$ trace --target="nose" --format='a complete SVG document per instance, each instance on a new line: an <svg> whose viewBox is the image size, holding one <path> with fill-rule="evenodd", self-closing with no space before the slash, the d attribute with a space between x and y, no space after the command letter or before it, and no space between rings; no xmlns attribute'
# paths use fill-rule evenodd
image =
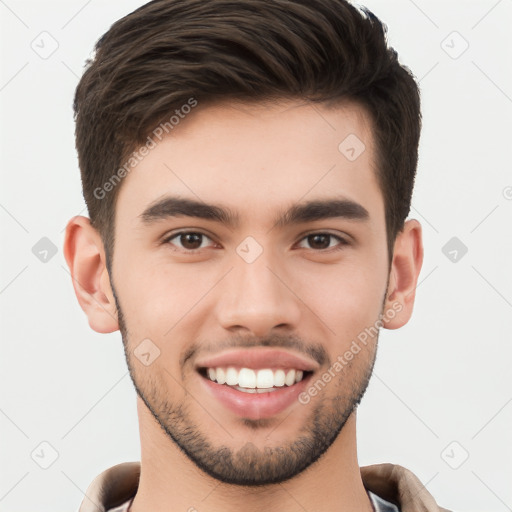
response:
<svg viewBox="0 0 512 512"><path fill-rule="evenodd" d="M300 300L293 291L293 278L278 265L264 251L255 261L249 263L238 257L234 259L234 267L223 281L223 287L216 307L219 324L228 331L247 331L256 336L267 336L271 330L277 328L285 328L289 330L295 330L299 321L300 313Z"/></svg>

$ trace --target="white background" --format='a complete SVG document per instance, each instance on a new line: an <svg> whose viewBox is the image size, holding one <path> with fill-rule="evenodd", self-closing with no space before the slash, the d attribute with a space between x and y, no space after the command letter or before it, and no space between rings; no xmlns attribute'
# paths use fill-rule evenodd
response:
<svg viewBox="0 0 512 512"><path fill-rule="evenodd" d="M512 0L447 1L373 0L364 3L388 25L390 42L420 82L424 123L417 181L411 216L420 220L424 229L425 256L413 319L399 331L382 331L375 374L359 411L358 447L361 465L382 462L400 463L415 472L441 505L460 512L512 510L512 379L511 375L512 281L512 176L510 160L512 109ZM0 511L76 511L92 478L108 467L123 461L139 460L140 453L134 391L126 368L120 334L100 335L91 330L77 302L62 251L65 224L73 215L85 214L75 148L71 98L95 41L118 19L141 5L142 1L56 0L41 2L5 0L0 2L1 38L0 115L1 172L0 213L2 252L0 267L1 346L0 357ZM41 58L30 46L44 30L59 43L57 50L46 59ZM58 253L43 264L31 250L45 236L56 245ZM469 249L454 263L441 250L455 236ZM47 470L37 465L51 462L52 449L39 443L48 442L59 456Z"/></svg>

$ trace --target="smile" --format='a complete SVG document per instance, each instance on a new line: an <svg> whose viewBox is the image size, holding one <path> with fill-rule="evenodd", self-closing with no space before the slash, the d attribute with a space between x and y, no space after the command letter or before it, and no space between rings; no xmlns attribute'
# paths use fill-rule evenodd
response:
<svg viewBox="0 0 512 512"><path fill-rule="evenodd" d="M239 416L254 420L271 417L278 414L286 409L298 400L298 396L306 387L311 379L312 371L305 371L292 368L272 368L253 369L244 367L240 368L231 367L199 368L198 370L206 392L220 404Z"/></svg>

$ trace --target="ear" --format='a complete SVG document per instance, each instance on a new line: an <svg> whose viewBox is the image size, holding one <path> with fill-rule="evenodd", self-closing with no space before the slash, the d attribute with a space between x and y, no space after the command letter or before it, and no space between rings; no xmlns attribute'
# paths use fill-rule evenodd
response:
<svg viewBox="0 0 512 512"><path fill-rule="evenodd" d="M119 329L116 304L114 299L107 269L104 248L101 238L96 229L92 227L88 218L81 216L76 216L69 221L66 227L64 246L64 255L72 277L72 281L76 296L81 307L87 315L90 327L98 333L110 333Z"/></svg>
<svg viewBox="0 0 512 512"><path fill-rule="evenodd" d="M406 324L409 320L412 314L418 277L422 266L423 259L422 229L419 222L413 219L405 222L403 230L397 236L394 246L394 253L390 271L389 282L382 320L384 328L396 329Z"/></svg>

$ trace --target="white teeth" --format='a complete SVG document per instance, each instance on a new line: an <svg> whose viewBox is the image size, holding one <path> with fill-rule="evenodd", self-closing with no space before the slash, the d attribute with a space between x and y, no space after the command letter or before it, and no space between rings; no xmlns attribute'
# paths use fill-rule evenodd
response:
<svg viewBox="0 0 512 512"><path fill-rule="evenodd" d="M272 388L274 385L274 376L272 370L268 369L262 369L258 370L256 378L256 386L254 387L261 388ZM241 370L240 376L242 372Z"/></svg>
<svg viewBox="0 0 512 512"><path fill-rule="evenodd" d="M280 369L274 372L274 386L280 387L284 386L285 382L285 374L284 370Z"/></svg>
<svg viewBox="0 0 512 512"><path fill-rule="evenodd" d="M226 381L226 377L225 370L222 368L217 368L213 371L215 371L215 378L211 379L213 378L209 375L210 379L213 380L218 380L216 381L220 384L224 384Z"/></svg>
<svg viewBox="0 0 512 512"><path fill-rule="evenodd" d="M286 373L285 382L286 385L289 386L293 385L295 382L295 371L293 368Z"/></svg>
<svg viewBox="0 0 512 512"><path fill-rule="evenodd" d="M256 388L256 375L254 370L246 368L242 368L238 374L238 380L237 384L242 387L249 388Z"/></svg>
<svg viewBox="0 0 512 512"><path fill-rule="evenodd" d="M231 385L237 385L239 384L238 377L238 373L236 369L232 367L228 367L226 373L226 384Z"/></svg>
<svg viewBox="0 0 512 512"><path fill-rule="evenodd" d="M234 386L234 389L247 393L263 393L277 391L277 389L273 388L274 387L268 388L246 388L238 386Z"/></svg>
<svg viewBox="0 0 512 512"><path fill-rule="evenodd" d="M207 368L207 374L209 379L218 383L237 387L244 388L244 391L251 392L251 390L271 390L276 387L291 386L303 379L304 372L301 370L290 369L286 371L282 369L275 370L269 369L262 369L256 370L248 368L236 368L231 366L226 368L222 367L212 368Z"/></svg>

